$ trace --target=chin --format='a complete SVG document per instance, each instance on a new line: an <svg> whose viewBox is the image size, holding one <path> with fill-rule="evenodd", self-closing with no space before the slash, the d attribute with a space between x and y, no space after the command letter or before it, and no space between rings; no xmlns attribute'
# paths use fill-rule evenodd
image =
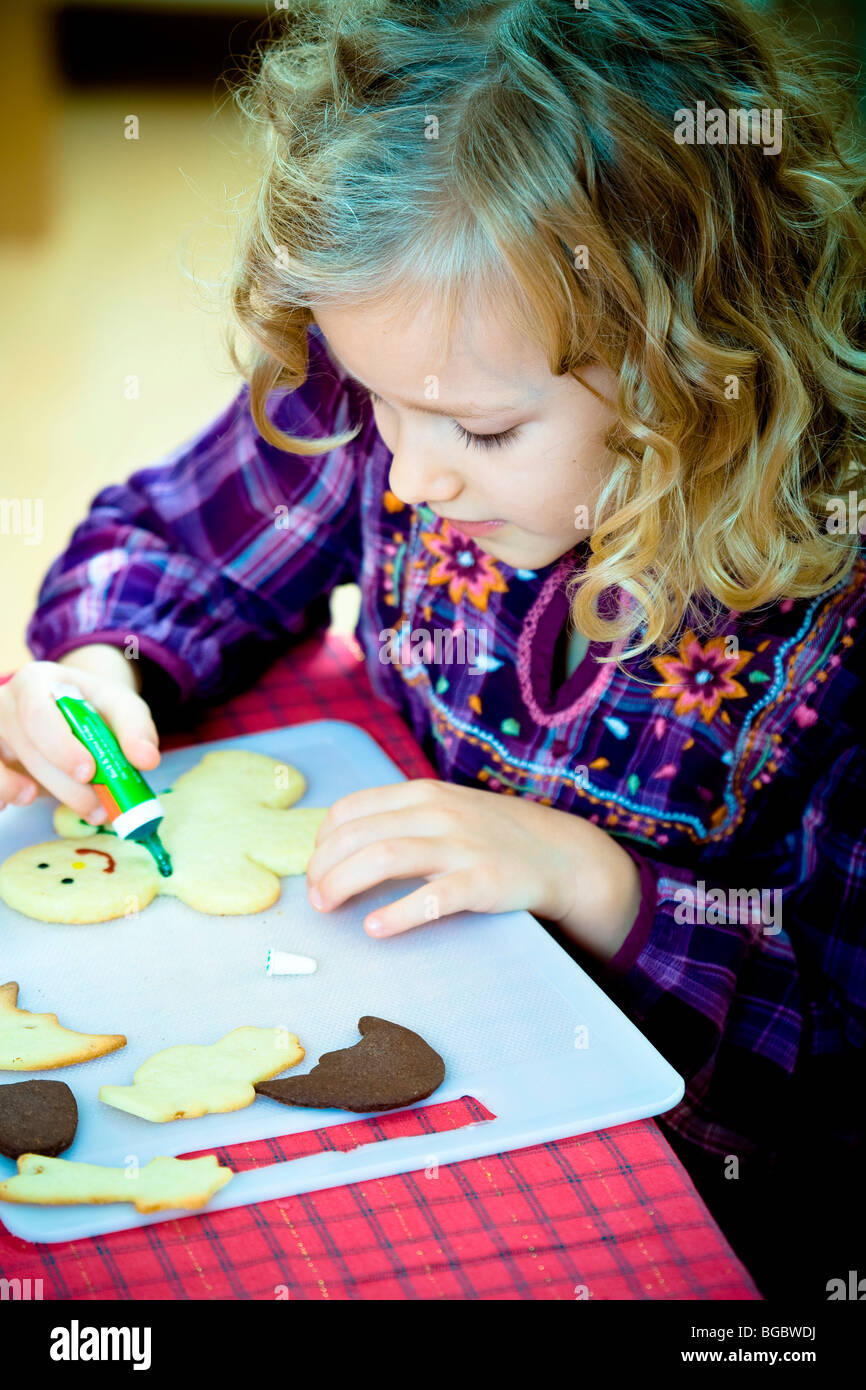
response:
<svg viewBox="0 0 866 1390"><path fill-rule="evenodd" d="M496 559L515 569L539 570L551 564L569 552L578 542L572 539L568 543L551 540L548 544L537 544L527 548L510 545L505 541L498 541L492 537L476 538L474 544Z"/></svg>

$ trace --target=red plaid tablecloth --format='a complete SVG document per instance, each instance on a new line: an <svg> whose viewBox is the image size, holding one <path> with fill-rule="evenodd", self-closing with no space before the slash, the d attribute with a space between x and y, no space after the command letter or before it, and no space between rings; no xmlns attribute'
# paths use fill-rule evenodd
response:
<svg viewBox="0 0 866 1390"><path fill-rule="evenodd" d="M649 1120L506 1153L139 1228L75 1242L36 1246L0 1231L0 1276L42 1279L44 1299L436 1299L755 1300L761 1297L655 1123ZM254 689L200 718L193 741L220 739L323 718L340 718L366 728L408 776L429 776L432 770L399 717L372 695L357 645L332 634L299 648L270 669ZM319 1151L412 1134L445 1130L487 1117L485 1107L470 1098L215 1151L237 1171ZM189 741L188 735L164 738L165 750Z"/></svg>

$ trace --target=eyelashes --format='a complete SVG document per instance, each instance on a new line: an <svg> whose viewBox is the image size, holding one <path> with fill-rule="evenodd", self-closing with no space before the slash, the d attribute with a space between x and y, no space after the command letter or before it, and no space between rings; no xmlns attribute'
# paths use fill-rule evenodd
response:
<svg viewBox="0 0 866 1390"><path fill-rule="evenodd" d="M494 434L478 435L466 430L456 422L452 422L455 430L467 445L472 445L479 448L486 449L504 446L513 441L518 432L518 427L513 427L509 430Z"/></svg>
<svg viewBox="0 0 866 1390"><path fill-rule="evenodd" d="M515 439L519 431L519 427L513 427L507 430L494 434L476 434L467 430L455 421L451 421L453 428L466 445L484 449L488 449L506 446ZM368 394L373 403L382 403L382 398L369 389Z"/></svg>

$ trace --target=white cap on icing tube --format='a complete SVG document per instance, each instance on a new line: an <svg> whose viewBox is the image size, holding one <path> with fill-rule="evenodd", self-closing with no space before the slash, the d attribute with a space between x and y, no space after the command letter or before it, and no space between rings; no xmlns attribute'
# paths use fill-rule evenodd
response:
<svg viewBox="0 0 866 1390"><path fill-rule="evenodd" d="M304 956L276 950L272 948L268 950L266 964L266 973L270 975L295 974L311 974L317 969L317 963L314 959Z"/></svg>

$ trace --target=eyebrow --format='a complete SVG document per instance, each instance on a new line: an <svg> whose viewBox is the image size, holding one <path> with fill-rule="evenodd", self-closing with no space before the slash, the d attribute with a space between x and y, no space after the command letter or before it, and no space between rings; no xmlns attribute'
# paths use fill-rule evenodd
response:
<svg viewBox="0 0 866 1390"><path fill-rule="evenodd" d="M476 404L454 406L451 410L439 409L428 406L417 405L404 401L398 402L412 411L453 418L483 418L526 408L528 403L522 402L481 407ZM329 352L346 376L369 392L374 390L370 387L348 369L338 356L332 347L328 345Z"/></svg>

